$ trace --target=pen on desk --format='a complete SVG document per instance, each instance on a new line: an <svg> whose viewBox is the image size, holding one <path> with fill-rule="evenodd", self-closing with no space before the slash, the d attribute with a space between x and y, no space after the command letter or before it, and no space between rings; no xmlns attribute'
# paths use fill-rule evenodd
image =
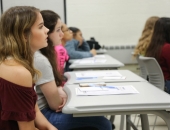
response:
<svg viewBox="0 0 170 130"><path fill-rule="evenodd" d="M93 49L95 49L95 44L93 44Z"/></svg>
<svg viewBox="0 0 170 130"><path fill-rule="evenodd" d="M81 80L90 79L94 79L98 77L78 77L80 78L76 78L76 80Z"/></svg>
<svg viewBox="0 0 170 130"><path fill-rule="evenodd" d="M115 89L119 90L119 88L114 86L101 86L103 87L113 89Z"/></svg>

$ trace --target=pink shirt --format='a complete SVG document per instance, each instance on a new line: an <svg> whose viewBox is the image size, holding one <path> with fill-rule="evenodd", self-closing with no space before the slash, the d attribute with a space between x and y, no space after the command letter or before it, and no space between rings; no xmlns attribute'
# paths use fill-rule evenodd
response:
<svg viewBox="0 0 170 130"><path fill-rule="evenodd" d="M69 57L67 53L67 51L62 45L62 44L55 46L55 50L57 54L57 59L56 60L58 64L58 69L62 71L60 72L64 72L64 66L66 61L68 61Z"/></svg>

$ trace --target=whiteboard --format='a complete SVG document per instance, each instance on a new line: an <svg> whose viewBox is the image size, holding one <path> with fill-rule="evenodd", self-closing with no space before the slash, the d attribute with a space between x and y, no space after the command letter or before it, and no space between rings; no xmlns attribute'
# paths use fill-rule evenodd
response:
<svg viewBox="0 0 170 130"><path fill-rule="evenodd" d="M3 0L3 11L4 11L13 6L33 6L40 9L41 10L46 10L44 9L52 10L58 14L60 15L62 21L65 22L64 7L64 0L46 0L48 1L40 0Z"/></svg>

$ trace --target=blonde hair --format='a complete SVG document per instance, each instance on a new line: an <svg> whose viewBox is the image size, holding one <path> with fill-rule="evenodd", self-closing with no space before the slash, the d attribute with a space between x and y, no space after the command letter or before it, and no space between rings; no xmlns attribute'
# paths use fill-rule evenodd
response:
<svg viewBox="0 0 170 130"><path fill-rule="evenodd" d="M2 63L8 56L12 56L16 62L17 62L23 65L25 68L29 70L34 80L34 76L39 73L38 71L34 69L33 64L33 54L30 47L29 40L31 33L31 28L32 26L35 22L37 18L37 13L40 12L38 8L27 6L14 6L16 7L12 7L5 12L1 17L0 24L0 62ZM28 38L28 42L27 43L25 39L26 37Z"/></svg>
<svg viewBox="0 0 170 130"><path fill-rule="evenodd" d="M150 43L154 28L155 22L160 18L156 16L154 16L149 18L148 18L145 24L144 31L143 29L142 35L139 40L137 45L134 51L134 55L133 53L134 57L135 57L140 54L143 55L145 54L145 52L147 49Z"/></svg>

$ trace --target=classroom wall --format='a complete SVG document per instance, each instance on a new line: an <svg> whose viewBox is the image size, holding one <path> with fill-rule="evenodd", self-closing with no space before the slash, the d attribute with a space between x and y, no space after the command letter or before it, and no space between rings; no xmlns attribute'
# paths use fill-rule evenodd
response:
<svg viewBox="0 0 170 130"><path fill-rule="evenodd" d="M96 38L96 40L98 40L100 44L109 46L112 45L136 45L139 38L143 29L146 19L151 16L170 17L170 1L168 0L66 0L67 12L67 20L68 26L74 26L79 27L82 31L85 39L89 39L92 36Z"/></svg>
<svg viewBox="0 0 170 130"><path fill-rule="evenodd" d="M14 6L21 5L30 6L34 6L42 10L47 9L53 10L53 11L57 12L60 16L63 22L64 20L65 22L64 13L64 1L62 0L46 0L48 1L40 0L3 0L3 9L4 11L8 9L9 7Z"/></svg>

